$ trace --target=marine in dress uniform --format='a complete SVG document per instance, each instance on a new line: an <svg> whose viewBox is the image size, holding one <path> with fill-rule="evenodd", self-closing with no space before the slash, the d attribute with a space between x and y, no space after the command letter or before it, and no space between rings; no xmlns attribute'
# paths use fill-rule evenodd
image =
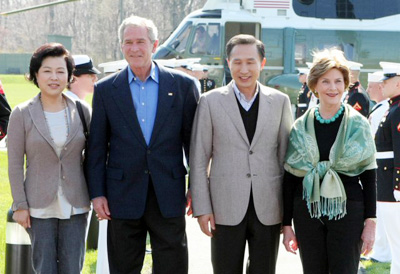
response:
<svg viewBox="0 0 400 274"><path fill-rule="evenodd" d="M203 93L211 90L215 88L216 86L215 81L212 79L208 78L204 78L199 80L201 85L201 93Z"/></svg>
<svg viewBox="0 0 400 274"><path fill-rule="evenodd" d="M370 123L373 136L375 135L379 127L381 121L383 117L388 110L389 106L388 98L383 95L383 85L382 81L383 75L383 71L379 71L368 74L368 85L367 92L371 100L375 101L376 103L369 114L368 119ZM385 230L385 223L380 217L380 213L382 206L382 202L377 201L377 221L375 237L375 241L371 258L376 261L383 262L391 262L391 254Z"/></svg>
<svg viewBox="0 0 400 274"><path fill-rule="evenodd" d="M307 77L309 70L310 69L303 68L299 68L299 75L298 73L299 82L302 83L302 86L298 93L296 109L296 119L300 117L307 111L311 96L311 93L307 85Z"/></svg>
<svg viewBox="0 0 400 274"><path fill-rule="evenodd" d="M69 83L67 87L68 89L65 93L74 100L81 100L83 104L85 97L89 94L93 94L94 90L94 84L98 79L97 75L101 73L93 64L92 59L87 55L72 55L75 64L75 68L73 72L73 78L71 83Z"/></svg>
<svg viewBox="0 0 400 274"><path fill-rule="evenodd" d="M370 105L370 101L368 97L360 84L359 79L360 70L363 65L359 63L349 61L348 64L351 74L351 84L347 93L344 97L344 102L349 104L361 114L365 117L367 117L369 113Z"/></svg>
<svg viewBox="0 0 400 274"><path fill-rule="evenodd" d="M400 227L400 64L393 63L381 62L384 73L384 86L383 91L384 95L390 98L389 103L389 109L382 119L375 137L375 141L377 150L377 161L378 165L377 180L377 199L382 205L379 220L385 223L385 230L391 253L397 255L392 257L391 274L400 273L400 239L399 235Z"/></svg>
<svg viewBox="0 0 400 274"><path fill-rule="evenodd" d="M9 118L11 112L11 108L8 103L5 96L3 86L0 80L0 140L2 140L5 136L6 135Z"/></svg>

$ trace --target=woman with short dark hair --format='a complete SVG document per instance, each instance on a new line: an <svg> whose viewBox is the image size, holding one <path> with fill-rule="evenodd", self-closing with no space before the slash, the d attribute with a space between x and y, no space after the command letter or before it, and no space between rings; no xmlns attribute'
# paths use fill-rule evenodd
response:
<svg viewBox="0 0 400 274"><path fill-rule="evenodd" d="M284 194L283 243L287 251L294 253L299 246L304 274L330 274L357 273L361 253L368 254L371 250L374 242L376 209L376 170L375 147L368 121L349 105L342 103L342 95L349 85L349 69L343 52L336 49L328 49L314 53L314 60L308 78L308 87L319 98L320 104L310 109L294 123L290 134L289 145L285 159ZM296 234L292 228L292 218Z"/></svg>
<svg viewBox="0 0 400 274"><path fill-rule="evenodd" d="M32 257L33 267L36 273L78 273L82 270L85 252L85 235L87 223L87 216L90 209L90 203L82 166L82 152L85 146L85 138L82 125L75 102L62 94L71 77L74 66L73 59L63 45L55 43L41 45L34 53L31 59L28 79L40 89L40 93L32 99L19 105L12 111L8 128L8 146L9 178L13 199L13 219L26 229L32 242ZM90 121L90 111L82 104L87 125ZM26 165L24 169L24 161L26 157Z"/></svg>

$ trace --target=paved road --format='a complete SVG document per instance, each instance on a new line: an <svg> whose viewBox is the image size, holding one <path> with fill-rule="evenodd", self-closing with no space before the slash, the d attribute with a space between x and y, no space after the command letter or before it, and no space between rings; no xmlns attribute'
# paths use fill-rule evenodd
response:
<svg viewBox="0 0 400 274"><path fill-rule="evenodd" d="M189 251L189 274L210 274L214 272L212 272L210 248L210 239L205 235L201 232L196 219L191 218L187 218L187 232ZM295 255L287 252L281 244L279 251L277 266L277 270L276 274L302 274L302 270L299 255ZM245 260L247 259L247 253L246 251Z"/></svg>

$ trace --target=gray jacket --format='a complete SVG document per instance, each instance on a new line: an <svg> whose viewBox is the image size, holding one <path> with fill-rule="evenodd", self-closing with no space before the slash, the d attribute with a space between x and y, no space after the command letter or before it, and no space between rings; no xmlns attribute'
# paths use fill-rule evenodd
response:
<svg viewBox="0 0 400 274"><path fill-rule="evenodd" d="M259 102L259 111L255 133L250 146L231 82L229 85L204 94L201 98L196 114L192 133L190 157L190 180L193 203L194 216L198 216L213 213L217 224L224 225L236 225L240 223L246 214L250 197L250 191L252 190L255 208L259 221L265 225L273 225L281 222L283 213L282 191L283 163L292 121L289 98L277 90L260 85Z"/></svg>
<svg viewBox="0 0 400 274"><path fill-rule="evenodd" d="M9 178L13 200L12 210L35 208L45 208L56 198L60 178L62 178L62 189L67 199L72 206L77 208L90 206L88 192L82 166L82 154L85 144L82 124L74 101L65 96L70 113L70 133L59 158L57 155L55 145L51 138L46 122L43 110L38 95L32 99L15 107L11 114L8 129L8 150ZM90 110L82 103L87 125L90 121ZM26 170L24 170L24 160L26 156Z"/></svg>

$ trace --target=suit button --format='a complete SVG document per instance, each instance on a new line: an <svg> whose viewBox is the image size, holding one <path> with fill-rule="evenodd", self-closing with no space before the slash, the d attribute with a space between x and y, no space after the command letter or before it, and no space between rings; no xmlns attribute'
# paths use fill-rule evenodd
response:
<svg viewBox="0 0 400 274"><path fill-rule="evenodd" d="M397 185L396 184L395 189L398 189L400 187Z"/></svg>
<svg viewBox="0 0 400 274"><path fill-rule="evenodd" d="M397 174L400 174L400 171L398 170L397 169Z"/></svg>
<svg viewBox="0 0 400 274"><path fill-rule="evenodd" d="M387 170L387 167L384 167L384 170Z"/></svg>
<svg viewBox="0 0 400 274"><path fill-rule="evenodd" d="M144 173L147 174L150 172L147 170L145 170Z"/></svg>
<svg viewBox="0 0 400 274"><path fill-rule="evenodd" d="M253 151L250 150L249 153L251 156L253 153Z"/></svg>
<svg viewBox="0 0 400 274"><path fill-rule="evenodd" d="M151 151L149 150L147 150L147 154L151 154Z"/></svg>
<svg viewBox="0 0 400 274"><path fill-rule="evenodd" d="M67 147L64 147L64 150L67 150Z"/></svg>
<svg viewBox="0 0 400 274"><path fill-rule="evenodd" d="M399 181L398 177L397 179L396 177L396 181Z"/></svg>
<svg viewBox="0 0 400 274"><path fill-rule="evenodd" d="M64 181L66 177L64 176L62 176L62 178Z"/></svg>
<svg viewBox="0 0 400 274"><path fill-rule="evenodd" d="M249 173L246 175L249 179L251 176L251 174Z"/></svg>

